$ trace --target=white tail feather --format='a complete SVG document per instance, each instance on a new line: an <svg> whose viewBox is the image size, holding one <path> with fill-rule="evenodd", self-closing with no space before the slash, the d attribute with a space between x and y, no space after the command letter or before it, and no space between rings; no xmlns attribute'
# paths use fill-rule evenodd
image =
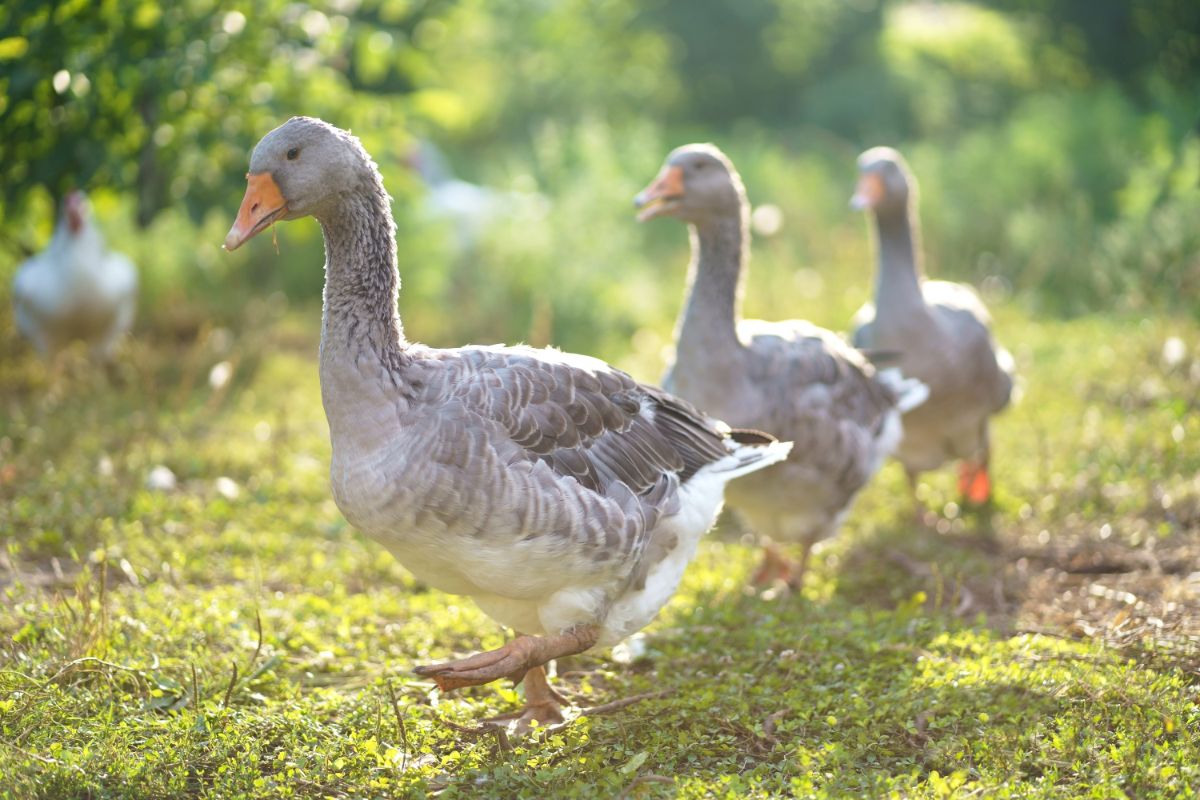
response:
<svg viewBox="0 0 1200 800"><path fill-rule="evenodd" d="M714 471L720 474L723 479L728 480L765 468L786 459L792 448L792 442L774 442L764 445L738 445L731 453L731 458L723 459L713 465Z"/></svg>
<svg viewBox="0 0 1200 800"><path fill-rule="evenodd" d="M897 397L896 408L903 414L923 404L929 398L929 389L927 385L915 378L906 378L898 368L894 367L878 371L877 376L879 382L894 392Z"/></svg>

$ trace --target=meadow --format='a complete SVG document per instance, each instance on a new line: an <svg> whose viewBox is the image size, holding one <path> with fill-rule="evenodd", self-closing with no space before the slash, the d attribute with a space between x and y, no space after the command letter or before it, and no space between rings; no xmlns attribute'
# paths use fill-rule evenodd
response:
<svg viewBox="0 0 1200 800"><path fill-rule="evenodd" d="M1054 0L1010 4L789 0L522 3L261 3L242 14L213 2L55 5L17 0L0 18L0 362L0 798L283 797L699 798L846 797L1193 798L1200 789L1200 198L1192 4L1163 0L1156 14ZM977 286L1017 364L1020 398L993 427L995 500L983 510L960 509L951 468L922 476L925 521L916 522L901 467L890 463L861 495L841 534L821 547L801 593L746 588L758 552L751 532L726 512L657 621L626 646L559 661L557 685L575 705L569 723L519 738L477 722L517 707L521 690L505 683L442 694L411 667L501 645L507 635L467 601L426 588L340 516L329 492L329 442L317 378L322 250L315 222L290 223L230 254L219 248L242 194L248 149L268 128L301 111L353 128L378 161L394 201L402 282L400 309L408 338L438 346L521 341L599 356L651 383L662 376L684 287L688 235L675 221L634 222L631 201L674 145L711 139L731 155L759 212L745 300L747 317L807 319L841 332L872 289L873 263L866 222L848 209L858 151L884 141L902 148L920 181L927 273ZM9 285L19 262L49 239L61 190L85 185L109 243L139 265L139 321L113 364L92 363L81 348L46 366L15 331ZM436 139L461 177L505 193L510 209L469 240L423 205L428 188L408 162L418 142Z"/></svg>

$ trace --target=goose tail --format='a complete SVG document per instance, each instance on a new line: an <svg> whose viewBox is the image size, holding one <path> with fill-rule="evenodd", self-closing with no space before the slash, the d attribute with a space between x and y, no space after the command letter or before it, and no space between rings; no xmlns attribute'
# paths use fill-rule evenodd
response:
<svg viewBox="0 0 1200 800"><path fill-rule="evenodd" d="M893 392L896 397L896 408L902 415L918 407L929 398L929 387L918 379L905 377L898 368L889 368L878 371L877 376L879 382Z"/></svg>

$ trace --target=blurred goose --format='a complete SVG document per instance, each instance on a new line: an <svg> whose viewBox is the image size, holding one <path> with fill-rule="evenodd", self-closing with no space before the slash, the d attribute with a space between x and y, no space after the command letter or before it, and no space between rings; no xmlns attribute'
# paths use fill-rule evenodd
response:
<svg viewBox="0 0 1200 800"><path fill-rule="evenodd" d="M859 178L851 207L869 212L874 221L878 259L874 304L867 303L856 315L855 345L894 353L903 372L924 382L930 389L930 400L905 418L905 435L896 455L903 464L914 493L919 472L937 468L948 460L960 459L959 490L966 502L979 505L991 497L989 419L1009 404L1013 386L1012 357L992 339L989 314L975 291L964 284L924 280L920 263L917 184L902 156L892 148L878 147L865 152L858 158Z"/></svg>
<svg viewBox="0 0 1200 800"><path fill-rule="evenodd" d="M834 334L802 320L770 322L740 319L741 290L748 256L748 203L740 177L726 156L713 145L693 144L672 151L655 181L634 199L642 222L663 215L678 217L690 225L692 252L686 301L677 326L675 359L664 379L665 388L737 425L762 429L795 442L796 448L785 464L730 486L729 501L759 533L768 536L763 562L752 578L757 584L780 577L795 587L801 583L813 543L837 532L854 498L899 443L902 431L901 414L923 401L926 388L893 372L876 372L863 356ZM773 542L799 542L802 548L799 564L793 563Z"/></svg>
<svg viewBox="0 0 1200 800"><path fill-rule="evenodd" d="M426 189L422 202L423 217L429 221L448 224L455 250L460 255L469 253L480 241L487 229L496 223L524 218L537 218L544 214L546 198L538 193L506 191L465 181L455 175L445 154L431 141L420 139L405 161L419 176Z"/></svg>
<svg viewBox="0 0 1200 800"><path fill-rule="evenodd" d="M102 234L91 218L88 200L82 191L73 191L64 198L59 222L46 249L27 260L16 271L13 286L15 319L19 331L30 340L44 358L51 359L74 340L81 340L87 343L94 357L106 360L111 358L120 339L131 327L136 307L137 275L132 262L123 255L108 250Z"/></svg>
<svg viewBox="0 0 1200 800"><path fill-rule="evenodd" d="M326 281L320 357L321 394L331 433L333 497L350 523L388 548L417 578L446 592L470 595L491 618L521 633L503 648L416 670L445 690L509 678L526 683L526 708L509 718L521 723L561 721L560 698L549 686L542 665L555 658L614 644L649 623L673 593L700 537L719 513L726 482L784 459L791 446L757 433L735 433L672 396L645 385L595 359L551 350L500 346L435 349L406 341L397 312L398 273L390 201L375 165L357 138L318 119L296 117L266 135L252 152L246 195L224 246L231 251L277 221L313 216L321 223L326 245Z"/></svg>

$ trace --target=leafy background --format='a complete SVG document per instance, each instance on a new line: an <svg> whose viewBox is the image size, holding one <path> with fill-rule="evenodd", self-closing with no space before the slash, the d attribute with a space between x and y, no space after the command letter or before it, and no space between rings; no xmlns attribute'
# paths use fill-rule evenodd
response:
<svg viewBox="0 0 1200 800"><path fill-rule="evenodd" d="M7 0L0 16L0 797L738 797L821 796L1195 797L1200 781L1200 448L1200 6L1191 0L1017 0L964 3L861 0L421 0L248 1ZM599 355L650 381L661 373L682 293L687 237L676 223L635 224L630 201L676 144L713 140L739 165L755 206L777 208L781 227L759 226L746 300L748 316L805 317L840 330L871 290L872 257L863 218L847 209L860 150L883 142L901 147L919 175L928 272L979 285L1022 374L1024 399L996 422L996 506L977 516L957 507L951 470L925 475L920 497L940 514L934 528L913 525L902 474L891 464L863 494L842 535L819 552L802 596L744 591L756 549L731 518L709 538L638 656L588 655L560 665L557 685L584 709L646 692L652 699L521 742L477 730L473 721L519 702L507 684L440 696L406 668L501 643L504 634L468 603L428 590L342 520L328 493L328 441L314 367L323 261L318 227L309 220L278 226L278 253L264 237L230 255L219 248L242 196L248 152L263 133L296 112L321 116L360 135L383 169L399 226L403 315L410 337L438 345L521 340ZM49 239L60 196L87 187L110 243L140 266L139 322L117 365L103 373L74 352L58 372L42 367L12 328L10 274ZM423 140L437 143L461 177L506 193L510 212L465 242L452 224L431 218L410 156ZM169 491L146 481L160 467L178 477Z"/></svg>
<svg viewBox="0 0 1200 800"><path fill-rule="evenodd" d="M744 173L754 202L777 204L784 212L785 265L767 248L757 266L769 285L783 271L861 265L867 258L861 220L845 210L856 152L878 142L901 146L921 177L931 271L994 284L1046 313L1164 309L1196 313L1200 286L1196 231L1200 146L1197 142L1200 10L1188 0L1136 4L1066 0L967 3L812 0L581 0L257 2L16 2L0 9L0 213L4 221L0 276L49 236L54 200L72 185L95 191L113 239L143 265L146 313L185 302L230 309L228 298L278 290L301 302L319 294L319 240L312 226L291 225L280 231L283 260L256 251L225 256L216 248L239 199L247 153L263 132L295 112L317 115L356 131L381 163L401 220L405 310L422 338L435 341L540 339L616 357L636 329L662 330L678 294L678 272L655 267L679 252L679 235L662 224L644 232L629 224L628 202L672 145L711 139L727 149ZM419 139L434 140L466 179L549 198L544 211L500 230L465 254L419 218L422 186L405 162ZM450 327L433 311L453 303L458 311ZM751 310L777 311L755 291Z"/></svg>

